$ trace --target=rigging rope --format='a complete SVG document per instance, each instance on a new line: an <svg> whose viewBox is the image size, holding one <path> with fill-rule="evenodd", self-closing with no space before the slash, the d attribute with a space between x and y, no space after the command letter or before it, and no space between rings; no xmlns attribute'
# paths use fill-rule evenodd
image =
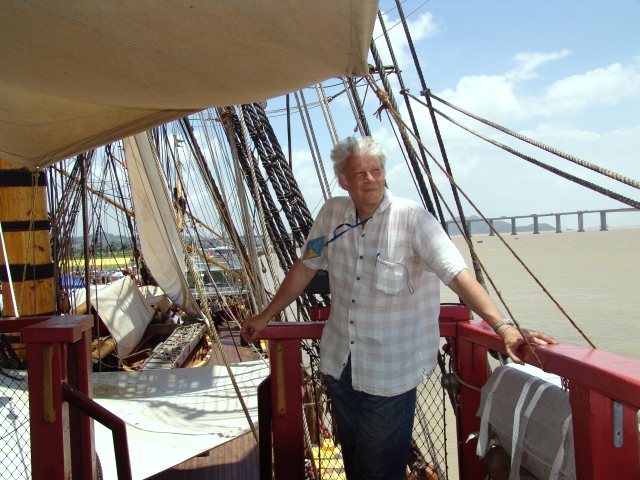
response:
<svg viewBox="0 0 640 480"><path fill-rule="evenodd" d="M590 163L533 139L495 123L452 104L449 102L433 94L427 90L424 94L459 112L509 135L576 164L627 185L640 189L640 182L627 177L608 169L605 169L597 165ZM412 96L415 100L420 101L420 100Z"/></svg>
<svg viewBox="0 0 640 480"><path fill-rule="evenodd" d="M399 125L400 134L419 186L419 192L422 203L434 217L437 215L431 199L428 192L420 167L415 150L407 134L408 127L405 125ZM373 40L370 45L370 50L373 56L380 75L386 97L395 110L397 110L397 104L393 96L392 90L381 59L380 55Z"/></svg>
<svg viewBox="0 0 640 480"><path fill-rule="evenodd" d="M323 165L312 124L302 90L294 93L300 116L310 150L320 185L321 192L325 201L332 196L331 195Z"/></svg>
<svg viewBox="0 0 640 480"><path fill-rule="evenodd" d="M544 163L520 152L502 143L492 139L472 129L461 124L436 108L432 109L441 116L456 125L474 135L504 150L533 164L568 180L626 204L632 207L640 209L640 202L625 196L563 171L557 168Z"/></svg>
<svg viewBox="0 0 640 480"><path fill-rule="evenodd" d="M279 145L277 138L265 113L262 105L256 103L249 105L243 105L242 109L251 139L261 161L265 171L291 229L293 237L293 242L287 241L289 257L287 264L282 266L285 272L289 269L297 257L296 247L300 247L304 244L313 220L300 191L292 171ZM263 200L270 203L270 193L266 182L258 182L261 189L260 196L254 196L256 202ZM305 295L304 305L319 305L314 295ZM267 226L272 222L279 224L279 212L275 213L267 222ZM276 244L284 238L272 238L272 242ZM308 313L305 308L303 312L304 317L308 320ZM285 237L289 235L283 227L282 233ZM270 234L275 233L275 229L269 228ZM258 165L254 165L254 171L258 172ZM324 298L325 305L329 302L328 298Z"/></svg>
<svg viewBox="0 0 640 480"><path fill-rule="evenodd" d="M254 264L258 266L258 254L255 239L255 232L249 222L250 218L247 204L246 191L243 187L243 169L240 163L239 154L234 155L234 163L236 174L236 190L241 201L242 215L242 219L245 224L245 241L249 246ZM242 144L249 153L249 141L247 129L241 107L238 111L238 118L240 122L241 130L239 133L241 138ZM256 275L255 281L257 288L256 290L260 297L260 307L265 308L267 303L261 275ZM249 169L250 176L246 178L247 183L255 184L256 181L254 168Z"/></svg>
<svg viewBox="0 0 640 480"><path fill-rule="evenodd" d="M339 141L337 132L334 121L330 111L328 107L328 100L322 83L315 85L317 96L319 100L325 120L325 122L327 125L333 146ZM289 156L290 160L290 166L291 164L291 156Z"/></svg>
<svg viewBox="0 0 640 480"><path fill-rule="evenodd" d="M400 91L403 95L406 90L406 88L403 77L396 58L392 43L389 36L383 17L379 11L378 13L378 19L382 29L395 71L401 89ZM431 195L435 204L435 207L434 216L439 219L444 229L446 223L438 197L435 192L432 176L428 175L431 188ZM410 104L405 97L405 104L411 123L413 131L418 138L420 138L419 130L411 104ZM423 150L421 148L420 151L423 168L429 173L431 173L427 158Z"/></svg>
<svg viewBox="0 0 640 480"><path fill-rule="evenodd" d="M356 83L352 77L340 77L344 85L344 89L347 93L347 97L351 106L353 114L357 124L356 129L359 130L361 135L366 136L371 136L371 132L363 108L363 103L360 99Z"/></svg>

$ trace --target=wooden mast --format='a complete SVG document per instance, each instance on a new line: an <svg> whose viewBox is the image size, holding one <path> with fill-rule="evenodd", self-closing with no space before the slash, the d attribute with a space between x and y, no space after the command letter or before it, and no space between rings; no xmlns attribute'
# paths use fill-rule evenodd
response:
<svg viewBox="0 0 640 480"><path fill-rule="evenodd" d="M0 218L6 251L0 257L0 274L4 307L3 316L49 315L55 313L55 294L54 265L52 259L50 243L50 223L47 212L46 189L46 176L43 171L33 172L19 164L0 159ZM15 297L15 308L11 292L12 287ZM8 271L5 262L10 266Z"/></svg>

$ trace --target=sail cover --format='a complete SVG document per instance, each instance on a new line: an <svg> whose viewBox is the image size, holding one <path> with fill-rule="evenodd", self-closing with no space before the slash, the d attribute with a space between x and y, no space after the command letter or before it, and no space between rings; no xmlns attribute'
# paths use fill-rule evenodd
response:
<svg viewBox="0 0 640 480"><path fill-rule="evenodd" d="M141 341L146 330L154 315L154 311L141 292L132 278L126 276L101 288L92 288L90 294L91 304L96 310L100 318L117 344L118 357L123 358L131 354ZM86 303L86 289L77 289L72 297L76 309Z"/></svg>
<svg viewBox="0 0 640 480"><path fill-rule="evenodd" d="M0 5L0 157L34 168L40 167L208 107L240 104L268 99L340 75L366 75L368 70L366 59L378 5L374 0L327 0L317 1L265 0L164 0L114 0L88 3L83 0L3 0Z"/></svg>
<svg viewBox="0 0 640 480"><path fill-rule="evenodd" d="M124 139L124 145L126 161L141 247L146 264L157 283L172 301L178 304L191 316L200 316L200 310L192 295L185 277L186 267L184 254L172 208L165 194L163 179L158 172L151 144L146 132Z"/></svg>

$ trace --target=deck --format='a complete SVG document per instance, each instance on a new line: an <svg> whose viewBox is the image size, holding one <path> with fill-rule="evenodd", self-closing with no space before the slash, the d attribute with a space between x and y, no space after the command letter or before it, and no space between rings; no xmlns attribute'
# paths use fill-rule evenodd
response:
<svg viewBox="0 0 640 480"><path fill-rule="evenodd" d="M253 434L250 432L192 458L169 469L148 478L148 480L187 480L200 479L233 480L237 479L248 480L259 480L259 455L258 446ZM247 346L241 346L239 330L224 323L220 326L219 334L225 356L230 363L253 360L258 358L256 353ZM221 355L214 344L210 362L219 364L223 363Z"/></svg>
<svg viewBox="0 0 640 480"><path fill-rule="evenodd" d="M259 457L258 446L251 432L206 452L174 467L149 478L149 480L189 480L200 479L233 480L238 479L255 480L259 479Z"/></svg>

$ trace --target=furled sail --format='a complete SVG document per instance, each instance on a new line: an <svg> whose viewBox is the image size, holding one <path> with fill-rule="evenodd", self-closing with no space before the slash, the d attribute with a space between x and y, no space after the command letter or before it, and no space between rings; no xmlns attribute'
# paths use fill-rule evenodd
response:
<svg viewBox="0 0 640 480"><path fill-rule="evenodd" d="M124 139L124 148L132 199L135 211L141 247L146 264L157 283L170 299L181 306L190 315L199 316L199 308L191 293L184 273L187 269L174 213L165 193L166 188L158 172L151 144L147 135L143 133Z"/></svg>
<svg viewBox="0 0 640 480"><path fill-rule="evenodd" d="M115 0L88 4L80 0L6 0L0 3L0 143L0 157L32 167L40 167L208 107L248 103L274 97L338 75L367 75L368 69L366 59L378 5L376 0L333 0L294 2L287 0L238 1L234 0L169 0L159 4L154 0Z"/></svg>

